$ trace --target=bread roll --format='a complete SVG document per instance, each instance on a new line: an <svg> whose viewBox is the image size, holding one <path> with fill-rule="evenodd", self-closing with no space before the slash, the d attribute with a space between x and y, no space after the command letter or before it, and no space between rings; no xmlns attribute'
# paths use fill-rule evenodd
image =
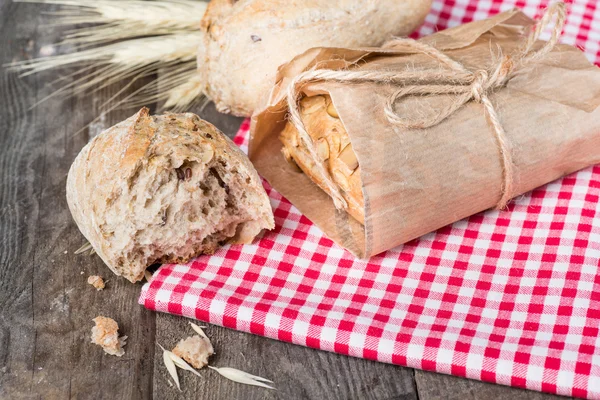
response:
<svg viewBox="0 0 600 400"><path fill-rule="evenodd" d="M143 278L146 267L154 263L185 262L201 254L211 254L223 243L249 243L264 229L273 229L274 221L270 204L259 177L246 156L225 136L213 126L191 113L150 116L148 109L144 108L135 115L100 134L84 147L70 168L67 180L67 200L72 214L79 228L98 254L113 272L134 282Z"/></svg>
<svg viewBox="0 0 600 400"><path fill-rule="evenodd" d="M346 211L364 225L364 202L359 164L348 135L328 94L302 98L300 105L300 114L307 132L310 136L317 153L327 166L327 170L333 181L340 189L341 193L348 205ZM282 151L288 162L295 164L315 182L322 190L331 195L319 170L315 168L315 162L308 151L304 142L299 139L297 129L289 120L280 135L283 146Z"/></svg>
<svg viewBox="0 0 600 400"><path fill-rule="evenodd" d="M211 0L200 26L205 34L198 50L198 71L205 86L203 91L216 105L219 111L249 117L267 98L273 85L278 67L312 47L354 47L377 46L394 36L407 36L422 23L431 6L431 0L228 0Z"/></svg>

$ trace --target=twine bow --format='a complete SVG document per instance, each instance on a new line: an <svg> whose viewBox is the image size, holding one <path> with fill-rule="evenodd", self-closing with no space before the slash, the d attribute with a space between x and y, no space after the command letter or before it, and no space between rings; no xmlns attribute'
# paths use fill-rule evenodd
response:
<svg viewBox="0 0 600 400"><path fill-rule="evenodd" d="M504 208L513 195L514 167L509 143L497 112L489 98L490 94L506 85L517 69L549 53L557 44L566 20L566 8L564 3L558 2L549 7L519 50L516 54L501 56L498 62L489 69L470 70L434 47L409 38L396 38L386 43L383 47L388 48L401 45L415 53L426 54L439 63L442 69L413 71L359 71L311 70L298 75L289 86L287 96L291 122L295 125L310 154L323 177L333 199L335 206L339 209L347 207L347 203L327 172L325 165L319 158L301 119L298 108L299 89L300 85L316 81L334 81L348 83L374 82L402 86L386 100L384 112L390 123L406 129L424 129L432 127L447 119L467 103L474 101L483 105L484 111L498 145L502 164L502 180L501 197L497 204L498 209ZM396 102L405 97L414 95L455 95L454 101L431 117L414 120L400 116L395 109ZM556 22L549 41L537 51L532 50L541 33L548 25L555 15Z"/></svg>

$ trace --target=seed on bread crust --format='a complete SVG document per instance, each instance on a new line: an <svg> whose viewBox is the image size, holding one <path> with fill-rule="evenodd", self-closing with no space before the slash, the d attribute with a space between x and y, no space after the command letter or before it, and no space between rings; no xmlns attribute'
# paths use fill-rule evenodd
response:
<svg viewBox="0 0 600 400"><path fill-rule="evenodd" d="M310 114L315 112L325 107L326 103L325 97L321 95L305 97L300 101L300 105L304 114Z"/></svg>
<svg viewBox="0 0 600 400"><path fill-rule="evenodd" d="M358 161L355 153L354 152L351 144L348 144L341 152L338 157L340 161L347 165L350 170L353 171L358 167Z"/></svg>
<svg viewBox="0 0 600 400"><path fill-rule="evenodd" d="M335 118L339 118L339 115L335 107L332 102L328 105L327 110L327 114L332 117Z"/></svg>
<svg viewBox="0 0 600 400"><path fill-rule="evenodd" d="M282 147L282 149L281 149L285 159L289 165L293 167L295 171L299 172L303 172L302 171L297 164L291 155L289 151L286 147Z"/></svg>
<svg viewBox="0 0 600 400"><path fill-rule="evenodd" d="M317 142L317 152L319 156L322 160L326 160L329 159L330 153L329 149L329 145L326 139L322 138L320 138Z"/></svg>

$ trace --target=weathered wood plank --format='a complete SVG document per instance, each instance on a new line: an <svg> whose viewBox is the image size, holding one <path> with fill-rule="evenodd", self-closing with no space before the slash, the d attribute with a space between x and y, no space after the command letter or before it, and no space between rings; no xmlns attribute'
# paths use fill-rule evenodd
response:
<svg viewBox="0 0 600 400"><path fill-rule="evenodd" d="M37 259L33 284L36 338L35 349L34 382L39 393L52 393L55 383L63 380L65 387L68 378L68 397L94 399L109 386L113 398L136 398L151 394L154 330L154 315L136 305L140 286L115 278L97 256L74 255L73 251L85 241L70 217L65 198L66 173L73 159L88 139L84 134L73 138L73 134L90 119L98 107L87 99L79 99L64 107L57 101L50 101L41 105L39 111L44 117L45 126L39 128L46 138L41 180L40 215L38 226L38 245L35 253ZM119 322L122 333L130 336L126 354L123 358L109 357L89 342L91 319L98 315L110 316ZM109 279L108 288L98 293L86 282L88 276L94 273ZM107 122L110 126L131 114L118 112L110 115ZM120 88L114 87L103 92L99 97L105 99Z"/></svg>
<svg viewBox="0 0 600 400"><path fill-rule="evenodd" d="M152 394L154 315L136 304L140 286L134 286L121 279L111 279L105 292L97 292L86 283L87 276L95 272L110 279L110 273L98 257L76 256L72 253L84 240L71 218L65 199L65 182L68 169L73 159L89 138L86 131L73 135L94 118L100 104L120 88L112 87L93 96L81 96L64 101L57 99L50 100L29 111L30 106L51 92L49 82L68 72L64 70L21 79L14 74L2 74L0 84L1 105L0 118L0 182L2 187L0 201L0 302L2 313L0 320L0 358L2 362L0 382L0 398L100 398L104 392L107 398L150 398ZM41 27L39 12L47 7L3 1L0 12L2 43L0 47L0 64L37 55L41 47L57 40L61 32ZM91 319L100 314L108 315L116 319L130 339L126 355L121 359L103 354L100 348L89 343ZM133 112L110 114L106 121L107 125L120 121Z"/></svg>
<svg viewBox="0 0 600 400"><path fill-rule="evenodd" d="M34 310L31 298L35 242L33 238L38 212L39 182L30 173L32 169L39 168L40 163L35 161L40 154L39 146L44 141L32 131L33 124L30 119L16 117L26 114L27 106L26 100L34 90L24 83L7 76L3 73L0 77L0 95L2 99L0 113L0 343L0 397L7 398L9 393L18 393L24 398L30 397L9 388L29 388L32 382L35 331L33 327ZM11 60L16 51L29 52L28 38L13 35L0 46L0 65ZM5 33L15 29L11 19L16 12L6 0L0 3L0 36L6 38ZM35 29L35 23L33 21L23 24L30 29Z"/></svg>

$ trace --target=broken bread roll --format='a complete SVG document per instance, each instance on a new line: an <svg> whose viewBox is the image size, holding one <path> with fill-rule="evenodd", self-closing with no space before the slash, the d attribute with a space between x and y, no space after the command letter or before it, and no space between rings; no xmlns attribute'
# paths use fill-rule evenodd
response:
<svg viewBox="0 0 600 400"><path fill-rule="evenodd" d="M347 202L346 211L357 220L364 224L364 203L360 173L360 167L348 135L331 100L328 95L317 95L303 98L300 102L300 114L306 130L313 142L309 144L305 143L298 136L298 131L292 122L288 121L279 138L283 144L282 151L287 161L301 170L316 184L329 195L331 196L330 190L325 183L325 178L316 166L316 162L324 162L328 173L333 181L339 188L342 196ZM306 146L313 145L320 160L314 160Z"/></svg>
<svg viewBox="0 0 600 400"><path fill-rule="evenodd" d="M274 220L271 207L258 175L245 154L215 127L191 113L150 116L146 107L132 117L101 133L82 149L70 169L67 180L67 200L72 214L79 228L98 254L114 273L134 282L143 279L145 268L154 263L185 262L201 254L211 254L221 245L227 243L250 243L262 230L274 228Z"/></svg>

